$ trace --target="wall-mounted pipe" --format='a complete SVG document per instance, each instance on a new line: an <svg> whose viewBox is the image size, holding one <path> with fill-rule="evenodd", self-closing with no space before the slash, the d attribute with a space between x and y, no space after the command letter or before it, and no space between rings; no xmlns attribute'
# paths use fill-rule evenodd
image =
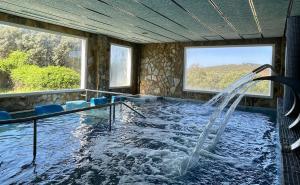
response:
<svg viewBox="0 0 300 185"><path fill-rule="evenodd" d="M269 64L265 64L253 70L252 72L257 74L264 70L268 68L270 68L273 72L274 73L276 74L275 68L271 65Z"/></svg>

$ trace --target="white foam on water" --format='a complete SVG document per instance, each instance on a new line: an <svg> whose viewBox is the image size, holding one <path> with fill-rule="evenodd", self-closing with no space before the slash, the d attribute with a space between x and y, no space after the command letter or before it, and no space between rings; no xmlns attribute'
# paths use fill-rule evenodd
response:
<svg viewBox="0 0 300 185"><path fill-rule="evenodd" d="M189 165L193 165L195 160L196 162L199 157L198 153L198 151L203 149L204 144L208 137L211 129L213 125L214 125L216 120L221 114L223 110L227 105L231 99L232 99L246 87L248 86L247 83L248 82L246 82L241 85L233 90L231 93L226 95L223 101L216 109L209 118L208 122L207 123L204 128L203 132L200 135L197 143L191 155L189 160L187 161L185 165L181 165L180 170L180 174L184 175L191 166Z"/></svg>
<svg viewBox="0 0 300 185"><path fill-rule="evenodd" d="M197 154L200 160L194 162L195 166L184 175L180 175L179 167L185 159L189 158L198 140L199 133L203 132L206 121L209 117L207 110L194 102L175 103L167 101L161 101L134 107L146 115L148 119L142 119L124 107L123 112L117 114L116 122L112 124L113 131L107 132L107 120L102 120L95 116L81 115L78 123L75 118L80 115L73 114L74 121L68 125L69 116L60 121L40 123L39 136L38 164L44 164L38 167L37 179L28 176L28 172L18 176L17 183L28 182L40 183L83 184L94 184L98 182L106 184L188 184L233 182L232 177L237 184L245 181L254 184L252 179L256 179L255 174L265 174L272 183L273 172L266 172L259 170L261 165L264 170L270 169L274 163L272 158L273 153L266 149L271 144L272 138L268 141L260 139L269 128L267 117L260 114L256 115L251 113L237 113L234 117L239 120L232 119L229 125L230 129L224 133L214 153L201 149ZM218 125L214 125L208 135L207 142L212 144L214 136L218 133ZM250 127L245 123L257 118ZM0 169L10 167L5 161ZM266 156L261 157L261 146L264 153L269 152ZM168 112L168 115L161 113L159 107ZM31 158L31 148L24 147L29 150L29 162ZM259 182L267 178L263 177L259 178ZM30 135L29 144L33 140ZM33 129L29 128L29 134ZM244 181L245 177L250 178ZM32 179L27 181L22 179ZM0 177L4 179L8 177Z"/></svg>
<svg viewBox="0 0 300 185"><path fill-rule="evenodd" d="M221 124L220 128L219 128L217 133L214 139L213 138L213 142L210 147L209 145L210 150L213 150L215 147L221 136L224 132L226 126L232 114L241 100L244 96L248 89L256 85L258 83L256 82L249 82L251 83L247 83L247 84L242 90L240 93L240 94L236 100L235 100L227 111L224 119Z"/></svg>
<svg viewBox="0 0 300 185"><path fill-rule="evenodd" d="M199 161L199 151L201 151L205 148L210 151L213 151L216 145L224 131L230 117L246 92L249 88L254 86L257 82L252 81L256 75L256 73L250 72L231 84L225 89L219 93L206 103L202 106L206 107L210 107L215 104L220 103L214 112L213 112L203 130L200 134L198 141L189 159L185 159L180 166L180 174L184 174L191 168L195 165L195 161ZM239 95L234 101L226 113L224 119L220 121L220 125L215 135L211 134L216 132L212 128L217 122L217 121L225 107L228 105L231 100L235 98L239 93ZM213 139L213 142L207 142L208 139ZM205 146L205 141L207 143Z"/></svg>

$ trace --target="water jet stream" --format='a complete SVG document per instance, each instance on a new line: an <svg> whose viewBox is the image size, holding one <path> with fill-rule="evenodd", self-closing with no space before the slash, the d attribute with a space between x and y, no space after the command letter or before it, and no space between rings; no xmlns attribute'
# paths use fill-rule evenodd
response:
<svg viewBox="0 0 300 185"><path fill-rule="evenodd" d="M207 146L206 150L210 151L214 150L216 145L224 131L227 124L232 114L239 103L244 96L248 89L254 86L258 81L253 81L256 75L267 68L271 68L271 70L275 70L269 65L262 65L262 66L243 76L241 78L230 85L224 90L216 95L211 100L204 104L204 106L209 106L216 105L219 101L220 103L214 112L213 112L204 128L203 132L200 135L197 143L190 157L184 160L181 164L179 168L179 174L183 175L193 166L199 161L200 151L204 151L204 144L207 139L212 127L215 123L217 119L228 104L233 99L237 96L237 97L232 104L225 114L225 118L222 120L216 135L213 140L212 143Z"/></svg>

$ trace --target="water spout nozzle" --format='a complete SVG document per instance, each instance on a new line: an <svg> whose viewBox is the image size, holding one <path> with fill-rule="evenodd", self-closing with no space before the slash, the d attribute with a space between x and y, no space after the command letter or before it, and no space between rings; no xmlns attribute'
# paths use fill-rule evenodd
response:
<svg viewBox="0 0 300 185"><path fill-rule="evenodd" d="M266 69L269 68L275 73L276 73L275 70L275 69L272 65L268 64L265 64L253 70L252 72L257 74Z"/></svg>

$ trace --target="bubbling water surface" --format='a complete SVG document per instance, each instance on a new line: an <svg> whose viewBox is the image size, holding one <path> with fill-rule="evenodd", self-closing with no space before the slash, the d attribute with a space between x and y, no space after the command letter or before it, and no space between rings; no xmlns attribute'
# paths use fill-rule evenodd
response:
<svg viewBox="0 0 300 185"><path fill-rule="evenodd" d="M147 119L140 118L125 107L117 108L117 118L112 131L108 132L107 110L98 112L66 115L44 120L38 122L38 151L36 165L30 165L32 158L32 124L28 123L0 126L0 184L22 183L29 184L198 184L278 184L278 161L276 157L277 139L276 127L271 115L261 113L237 111L233 113L229 122L213 153L208 153L202 150L198 151L200 155L199 161L182 176L179 172L179 167L183 160L189 157L197 143L199 135L203 130L208 119L214 109L208 106L204 109L202 105L197 102L171 101L160 101L137 105L132 104L136 109L146 115ZM218 131L213 128L208 137L212 141Z"/></svg>

